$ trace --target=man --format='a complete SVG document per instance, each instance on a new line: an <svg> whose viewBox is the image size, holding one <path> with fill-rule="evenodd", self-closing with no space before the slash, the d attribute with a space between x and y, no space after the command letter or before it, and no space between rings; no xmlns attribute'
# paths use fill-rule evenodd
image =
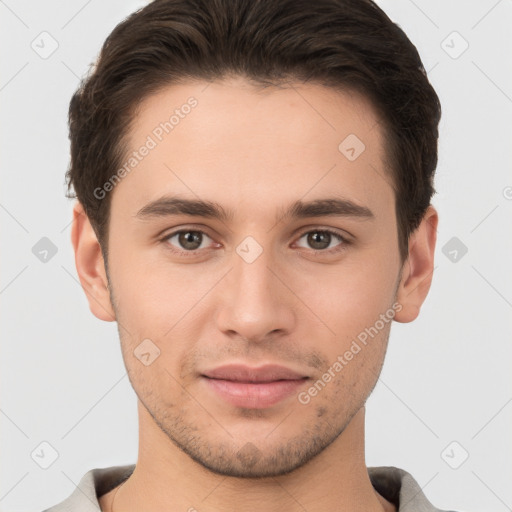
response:
<svg viewBox="0 0 512 512"><path fill-rule="evenodd" d="M78 274L94 315L103 321L117 321L125 366L138 399L140 443L137 464L90 470L70 497L49 511L188 511L436 511L411 475L395 467L366 468L364 450L365 402L376 384L385 356L392 321L411 322L417 317L431 285L438 216L432 204L440 106L414 46L377 6L369 0L156 0L118 25L106 40L94 71L81 85L70 103L71 162L67 177L77 196L72 236Z"/></svg>

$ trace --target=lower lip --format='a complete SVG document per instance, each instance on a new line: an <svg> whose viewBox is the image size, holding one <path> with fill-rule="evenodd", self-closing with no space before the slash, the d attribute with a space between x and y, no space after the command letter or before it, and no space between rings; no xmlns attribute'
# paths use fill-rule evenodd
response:
<svg viewBox="0 0 512 512"><path fill-rule="evenodd" d="M262 409L273 406L285 398L297 392L298 389L303 386L307 378L296 380L284 380L261 383L247 383L202 377L206 384L222 398L229 403L237 407L256 409Z"/></svg>

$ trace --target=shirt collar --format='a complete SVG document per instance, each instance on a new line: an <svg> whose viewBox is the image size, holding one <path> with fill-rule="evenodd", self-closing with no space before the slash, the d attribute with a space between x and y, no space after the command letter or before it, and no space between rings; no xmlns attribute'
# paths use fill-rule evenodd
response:
<svg viewBox="0 0 512 512"><path fill-rule="evenodd" d="M59 504L42 512L96 512L100 510L98 498L111 490L129 478L135 468L135 464L92 469L84 475L71 495ZM372 484L376 491L396 506L398 512L442 512L431 504L427 499L418 483L409 473L399 468L381 466L383 467L368 467L368 473Z"/></svg>

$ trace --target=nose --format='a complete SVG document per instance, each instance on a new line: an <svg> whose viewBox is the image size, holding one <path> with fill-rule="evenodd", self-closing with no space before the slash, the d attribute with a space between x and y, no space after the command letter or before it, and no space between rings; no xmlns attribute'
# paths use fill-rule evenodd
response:
<svg viewBox="0 0 512 512"><path fill-rule="evenodd" d="M231 337L239 336L251 342L262 342L278 335L288 334L293 331L296 321L296 312L293 306L298 302L289 288L293 289L293 283L289 282L290 278L272 256L270 250L263 250L259 256L253 261L249 258L245 258L243 253L233 253L231 264L232 269L226 276L219 290L218 307L216 314L216 321L219 329L225 334Z"/></svg>

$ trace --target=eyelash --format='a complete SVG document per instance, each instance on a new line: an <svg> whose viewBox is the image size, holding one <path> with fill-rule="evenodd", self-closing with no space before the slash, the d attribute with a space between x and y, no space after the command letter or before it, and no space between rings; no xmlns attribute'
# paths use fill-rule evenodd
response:
<svg viewBox="0 0 512 512"><path fill-rule="evenodd" d="M310 249L315 253L322 253L331 255L344 251L352 242L336 231L326 228L316 228L303 231L298 237L299 240L305 235L311 233L327 233L339 239L341 243L333 248L329 249ZM198 249L191 251L179 250L169 244L169 239L182 233L192 232L201 234L211 238L207 233L199 229L190 228L188 229L183 229L175 231L165 235L160 241L166 244L167 247L175 254L180 256L191 257L197 256L203 249Z"/></svg>

